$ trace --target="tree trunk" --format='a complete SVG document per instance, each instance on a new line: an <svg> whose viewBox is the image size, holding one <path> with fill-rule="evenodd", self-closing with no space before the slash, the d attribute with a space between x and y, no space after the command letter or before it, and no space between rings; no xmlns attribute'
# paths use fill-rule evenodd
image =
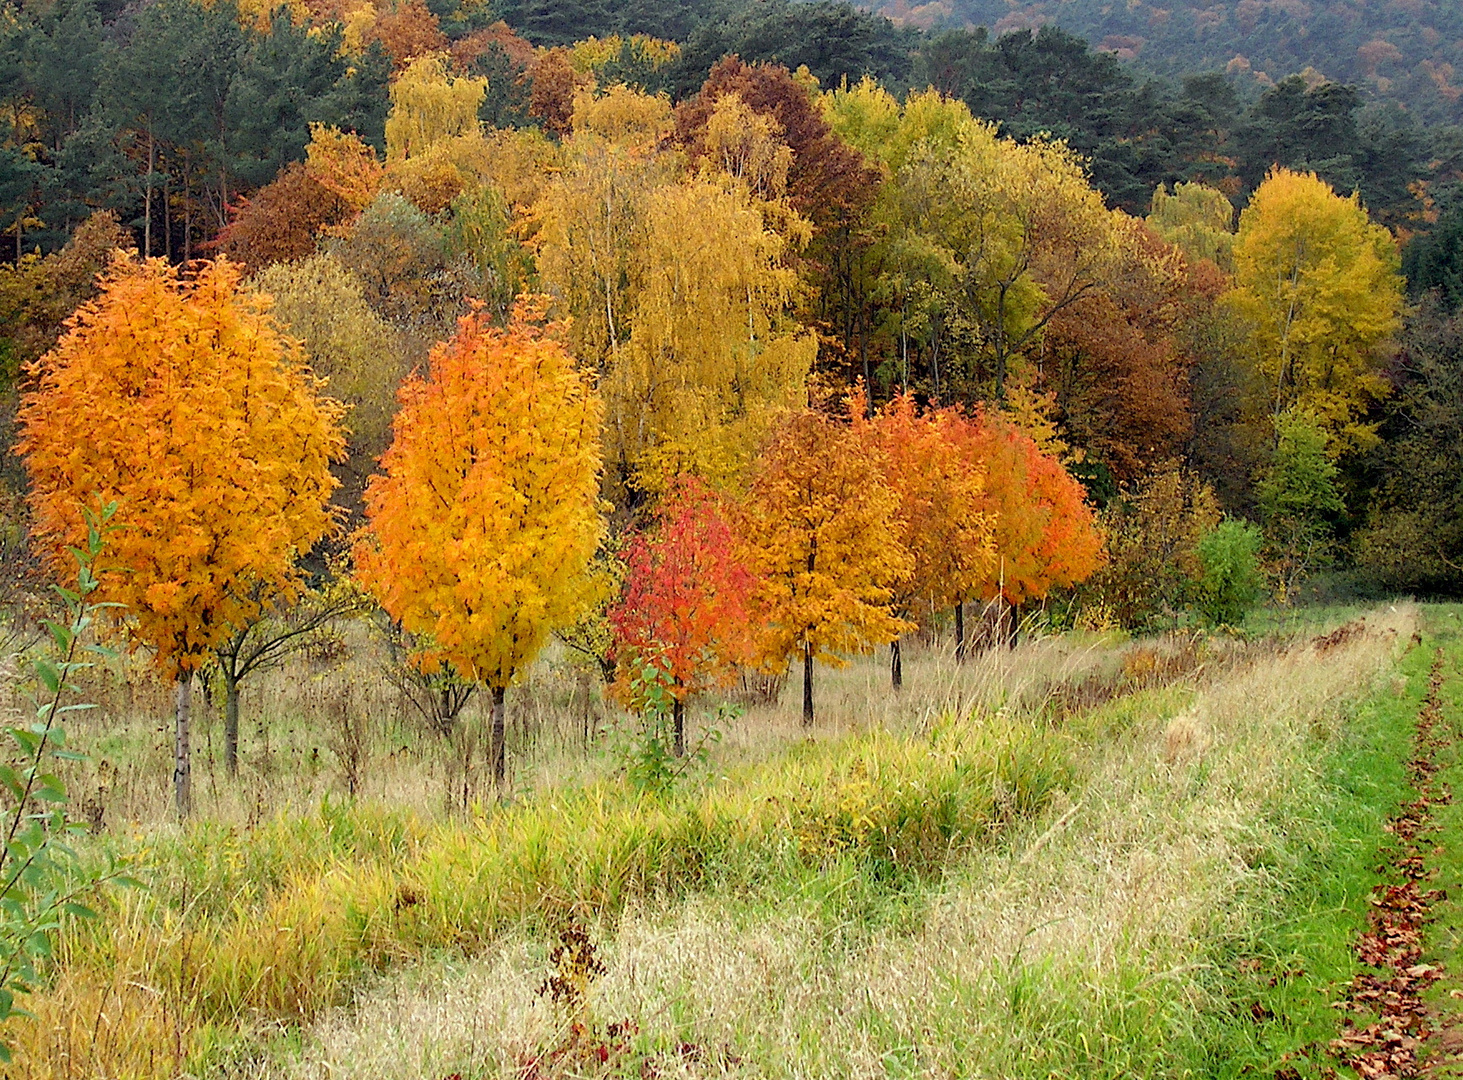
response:
<svg viewBox="0 0 1463 1080"><path fill-rule="evenodd" d="M813 652L812 647L809 643L804 646L803 712L802 721L804 728L811 728L814 721L813 688Z"/></svg>
<svg viewBox="0 0 1463 1080"><path fill-rule="evenodd" d="M174 783L175 804L179 820L185 820L191 815L191 771L190 734L191 671L181 675L176 682L175 735L175 760Z"/></svg>
<svg viewBox="0 0 1463 1080"><path fill-rule="evenodd" d="M674 756L679 757L685 757L684 702L678 697L673 699L673 707L672 711L674 739Z"/></svg>
<svg viewBox="0 0 1463 1080"><path fill-rule="evenodd" d="M489 752L489 764L495 786L501 788L505 780L505 711L504 707L505 689L495 685L492 689L491 725Z"/></svg>
<svg viewBox="0 0 1463 1080"><path fill-rule="evenodd" d="M1011 604L1009 609L1010 613L1010 627L1009 640L1010 648L1015 649L1018 645L1022 612L1021 604Z"/></svg>
<svg viewBox="0 0 1463 1080"><path fill-rule="evenodd" d="M954 608L954 617L956 644L955 649L955 657L957 662L963 662L966 656L966 645L963 601L959 601Z"/></svg>
<svg viewBox="0 0 1463 1080"><path fill-rule="evenodd" d="M144 237L144 258L151 257L152 204L153 200L153 179L155 171L155 140L152 133L152 126L149 122L148 143L148 165L144 200L145 204Z"/></svg>
<svg viewBox="0 0 1463 1080"><path fill-rule="evenodd" d="M227 775L232 778L237 777L238 765L240 700L239 681L225 669L223 675L225 686L225 759Z"/></svg>
<svg viewBox="0 0 1463 1080"><path fill-rule="evenodd" d="M903 685L901 639L895 638L890 644L890 660L891 682L892 689L896 691L901 690Z"/></svg>

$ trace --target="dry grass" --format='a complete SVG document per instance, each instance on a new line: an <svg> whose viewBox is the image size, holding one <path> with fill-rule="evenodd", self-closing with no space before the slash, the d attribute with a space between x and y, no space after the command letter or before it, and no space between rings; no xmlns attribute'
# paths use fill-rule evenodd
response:
<svg viewBox="0 0 1463 1080"><path fill-rule="evenodd" d="M1300 825L1292 817L1315 805L1321 757L1356 699L1381 684L1417 613L1407 607L1371 618L1366 632L1321 656L1307 645L1270 655L1192 693L1160 692L1113 704L1091 720L1117 734L1097 743L1087 776L1016 844L975 850L910 918L873 918L814 897L786 897L777 905L731 896L697 896L680 903L636 907L595 927L609 969L596 991L595 1009L603 1019L632 1018L650 1048L695 1043L705 1054L657 1058L663 1076L1117 1076L1182 1074L1178 1048L1208 1001L1204 968L1210 945L1251 912ZM447 1075L510 1077L524 1052L552 1038L553 1018L532 993L545 968L543 941L522 932L496 940L478 959L423 965L389 978L313 1026L304 1044L256 1060L239 1074L263 1077L400 1080Z"/></svg>
<svg viewBox="0 0 1463 1080"><path fill-rule="evenodd" d="M405 809L431 821L495 797L484 774L487 698L478 696L464 709L457 734L447 739L429 729L386 673L385 653L361 625L346 628L347 661L328 665L297 657L287 668L261 672L243 684L240 777L231 781L224 772L220 696L195 693L195 813L201 820L251 827L282 813L307 812L325 798L347 795L347 772L341 719L360 732L358 799ZM991 650L956 665L947 641L911 642L905 648L905 690L891 691L885 657L857 657L845 668L816 668L819 721L813 737L836 737L869 730L921 731L945 715L1034 709L1061 687L1114 678L1129 647L1089 634L1026 641L1017 650ZM172 688L158 683L138 657L91 679L84 693L100 707L73 722L73 739L91 751L93 760L67 777L77 802L112 832L148 833L171 826ZM603 698L597 677L563 648L552 648L507 699L509 757L514 796L595 782L621 766L613 751L616 733L632 730L636 722ZM719 768L762 760L809 736L802 728L796 668L788 686L774 705L747 705L714 753ZM691 710L691 738L714 717L714 702ZM12 681L0 680L0 693L15 694Z"/></svg>

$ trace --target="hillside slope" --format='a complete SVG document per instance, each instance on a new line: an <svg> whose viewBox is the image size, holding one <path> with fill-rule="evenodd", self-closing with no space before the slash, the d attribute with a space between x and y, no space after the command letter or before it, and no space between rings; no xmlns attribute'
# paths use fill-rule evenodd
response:
<svg viewBox="0 0 1463 1080"><path fill-rule="evenodd" d="M987 26L995 33L1053 22L1151 70L1166 75L1217 69L1233 71L1264 86L1309 67L1333 80L1366 86L1380 98L1398 102L1427 124L1463 122L1463 5L1440 0L1176 0L1112 2L1106 0L937 0L925 4L894 0L874 5L884 15L925 27Z"/></svg>

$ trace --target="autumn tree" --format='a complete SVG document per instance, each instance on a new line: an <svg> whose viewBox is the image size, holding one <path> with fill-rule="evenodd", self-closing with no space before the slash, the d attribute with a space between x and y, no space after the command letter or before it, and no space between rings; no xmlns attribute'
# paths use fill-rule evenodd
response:
<svg viewBox="0 0 1463 1080"><path fill-rule="evenodd" d="M1165 240L1181 249L1192 259L1207 259L1224 269L1231 269L1234 238L1234 206L1223 192L1197 182L1180 182L1171 189L1165 183L1154 191L1146 224Z"/></svg>
<svg viewBox="0 0 1463 1080"><path fill-rule="evenodd" d="M741 559L740 546L714 493L694 476L677 477L657 506L650 527L632 537L625 554L626 569L623 596L608 614L618 658L649 670L663 683L672 700L674 751L678 757L685 753L684 708L690 696L736 681L740 665L751 661L755 649L748 608L756 581Z"/></svg>
<svg viewBox="0 0 1463 1080"><path fill-rule="evenodd" d="M1194 597L1202 572L1197 553L1200 540L1220 524L1221 515L1213 489L1194 473L1171 461L1131 488L1126 488L1105 509L1100 520L1106 536L1108 560L1085 585L1103 601L1121 626L1135 629L1151 626L1163 618L1174 619Z"/></svg>
<svg viewBox="0 0 1463 1080"><path fill-rule="evenodd" d="M391 164L421 154L437 142L478 130L477 111L486 90L486 80L467 76L455 76L450 73L442 55L423 55L412 61L391 86L392 109L386 121L387 163Z"/></svg>
<svg viewBox="0 0 1463 1080"><path fill-rule="evenodd" d="M813 666L817 659L841 667L848 653L864 652L893 640L911 627L890 609L896 592L913 572L913 557L901 546L897 520L900 496L882 481L883 466L876 451L847 428L814 411L802 411L785 420L756 464L743 511L749 568L761 578L753 603L762 632L761 651L765 664L784 665L795 655L803 662L803 724L810 727L814 721Z"/></svg>
<svg viewBox="0 0 1463 1080"><path fill-rule="evenodd" d="M1043 452L1036 440L1000 414L979 410L972 414L950 413L950 435L967 457L984 465L987 497L983 508L995 522L995 557L971 596L1000 603L1002 610L1044 598L1053 588L1072 586L1088 578L1103 562L1103 539L1083 488L1054 456ZM963 622L957 607L957 633ZM963 641L957 641L957 651L963 651Z"/></svg>
<svg viewBox="0 0 1463 1080"><path fill-rule="evenodd" d="M834 93L827 108L834 127L860 150L883 163L889 177L872 212L883 234L875 246L885 335L895 346L891 360L905 389L922 355L930 391L944 398L1004 397L1009 376L1041 341L1049 323L1102 284L1118 248L1117 221L1088 181L1081 161L1062 143L1039 138L1022 143L1000 137L993 126L973 118L967 106L934 93L911 94L902 107L887 91L868 81Z"/></svg>
<svg viewBox="0 0 1463 1080"><path fill-rule="evenodd" d="M1403 298L1397 249L1387 228L1371 223L1357 196L1341 197L1314 174L1275 169L1257 190L1242 215L1234 245L1235 278L1228 302L1249 324L1251 361L1269 384L1273 418L1295 408L1312 415L1333 442L1332 450L1366 446L1374 440L1374 427L1366 422L1367 406L1386 394L1381 348L1397 327Z"/></svg>
<svg viewBox="0 0 1463 1080"><path fill-rule="evenodd" d="M350 407L344 419L350 454L336 469L344 484L337 498L349 513L359 513L368 472L389 441L391 421L395 411L397 386L409 367L409 356L398 331L369 306L361 280L333 255L321 254L296 262L278 263L252 278L249 286L272 299L271 315L288 333L301 340L313 371L328 381L330 395Z"/></svg>
<svg viewBox="0 0 1463 1080"><path fill-rule="evenodd" d="M322 396L299 347L267 318L267 302L238 288L240 269L225 260L203 264L192 279L182 279L160 259L141 262L119 255L103 278L101 296L81 309L58 346L32 368L37 387L23 401L19 450L26 460L38 538L59 568L85 533L85 511L115 501L117 528L99 561L100 599L119 604L130 635L151 649L157 670L177 683L174 791L179 815L191 811L189 706L192 675L233 632L302 588L298 559L333 528L331 462L342 455L341 406Z"/></svg>
<svg viewBox="0 0 1463 1080"><path fill-rule="evenodd" d="M620 491L653 491L679 472L692 471L718 485L742 476L777 409L798 405L817 342L791 318L802 287L790 262L798 242L769 225L769 202L755 195L746 180L723 173L680 174L677 157L659 146L671 113L665 100L620 89L595 99L581 94L576 103L574 136L566 142L567 163L535 205L537 266L544 286L573 319L576 353L599 371L606 405L606 452Z"/></svg>
<svg viewBox="0 0 1463 1080"><path fill-rule="evenodd" d="M234 207L230 222L217 236L219 251L254 273L274 263L304 258L314 253L318 235L323 227L340 224L350 216L352 210L342 198L315 178L302 163L291 163L280 175L250 198L243 199Z"/></svg>
<svg viewBox="0 0 1463 1080"><path fill-rule="evenodd" d="M542 308L524 300L507 329L494 329L482 313L464 316L453 339L432 349L427 372L411 374L402 386L393 440L366 492L368 532L355 554L359 575L391 617L415 638L417 667L428 672L450 669L469 682L486 684L492 693L491 768L496 783L504 781L504 697L553 631L578 617L585 569L599 542L598 483L600 406L591 388L560 340L560 329L536 324Z"/></svg>
<svg viewBox="0 0 1463 1080"><path fill-rule="evenodd" d="M849 417L854 435L870 444L882 465L882 478L899 499L894 525L896 541L912 558L912 572L892 588L891 610L903 621L917 628L916 609L952 608L989 576L994 554L994 520L986 508L984 465L951 435L959 416L946 410L921 415L911 395L901 394L869 418L861 391L850 398ZM894 690L903 685L901 643L898 637L890 642L891 682Z"/></svg>

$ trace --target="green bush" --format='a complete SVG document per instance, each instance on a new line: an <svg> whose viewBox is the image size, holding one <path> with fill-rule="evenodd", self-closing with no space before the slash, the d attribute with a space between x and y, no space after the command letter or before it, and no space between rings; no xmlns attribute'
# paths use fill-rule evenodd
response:
<svg viewBox="0 0 1463 1080"><path fill-rule="evenodd" d="M1197 592L1197 610L1209 626L1238 625L1261 597L1261 574L1259 554L1263 541L1261 530L1251 523L1235 519L1226 519L1200 539L1197 550L1201 571Z"/></svg>

